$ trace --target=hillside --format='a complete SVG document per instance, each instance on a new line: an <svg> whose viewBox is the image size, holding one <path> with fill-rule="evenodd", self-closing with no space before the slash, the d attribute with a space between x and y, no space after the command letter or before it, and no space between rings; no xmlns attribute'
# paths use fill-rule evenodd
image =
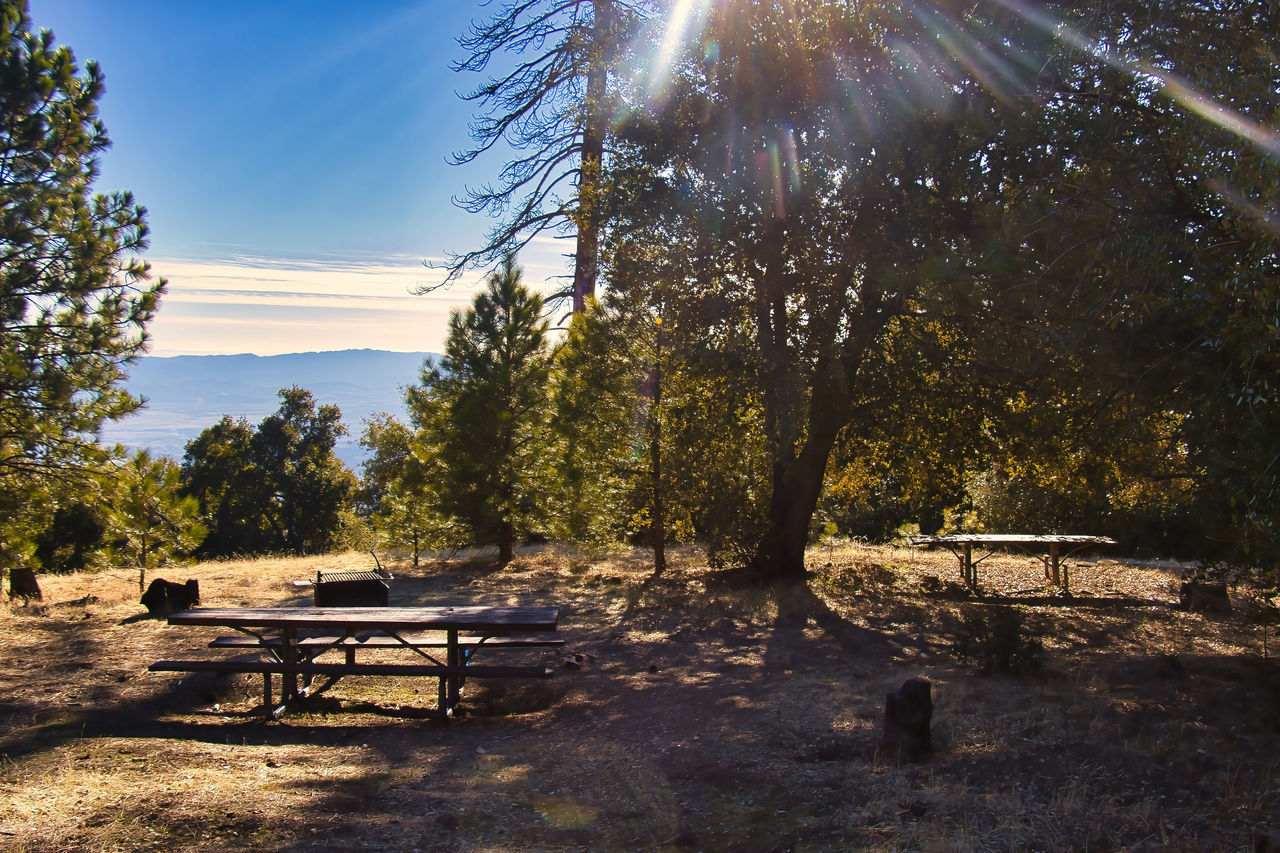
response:
<svg viewBox="0 0 1280 853"><path fill-rule="evenodd" d="M655 579L647 551L588 559L553 548L529 548L504 569L474 558L431 561L419 567L381 555L395 575L390 604L560 605L561 650L487 651L479 664L553 664L554 677L539 681L468 680L458 718L444 726L436 719L436 680L396 675L344 679L275 721L265 718L261 677L147 672L153 661L237 655L205 646L225 628L175 627L144 615L135 570L41 576L45 600L0 609L0 851L486 851L806 851L1225 851L1250 849L1254 834L1280 831L1280 670L1245 589L1234 590L1234 614L1204 614L1178 609L1178 568L1101 558L1073 568L1075 596L1052 595L1034 558L998 554L982 564L982 596L961 589L952 554L830 542L811 552L808 590L768 589L709 567L697 551L672 549L667 574ZM196 579L206 607L309 605L312 595L291 582L317 572L371 568L368 553L309 558L216 562L164 570L170 580ZM952 655L965 615L1014 607L1044 645L1044 667L1022 675L985 675ZM932 683L932 759L899 767L877 755L887 694L915 676ZM422 663L413 652L384 651L377 662Z"/></svg>
<svg viewBox="0 0 1280 853"><path fill-rule="evenodd" d="M295 385L310 389L319 404L338 404L350 433L336 449L339 457L357 471L362 452L357 442L366 417L383 411L404 417L403 388L418 381L424 359L435 358L431 353L348 350L266 356L248 354L205 356L145 357L134 366L125 387L148 401L144 410L126 420L103 429L104 442L119 442L131 448L150 448L154 454L181 459L185 444L222 416L244 417L254 424L277 409L279 389Z"/></svg>

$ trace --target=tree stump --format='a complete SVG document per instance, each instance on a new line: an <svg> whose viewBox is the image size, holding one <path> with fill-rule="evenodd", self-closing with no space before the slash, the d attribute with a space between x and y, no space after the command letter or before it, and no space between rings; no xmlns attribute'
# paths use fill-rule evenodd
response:
<svg viewBox="0 0 1280 853"><path fill-rule="evenodd" d="M200 600L199 595L198 581L192 579L180 584L157 578L149 586L140 601L152 615L162 615L188 609L198 604Z"/></svg>
<svg viewBox="0 0 1280 853"><path fill-rule="evenodd" d="M27 601L33 599L42 600L42 594L37 581L34 570L30 568L10 568L10 578L9 595L11 599L22 598Z"/></svg>
<svg viewBox="0 0 1280 853"><path fill-rule="evenodd" d="M1225 613L1230 613L1232 609L1226 583L1213 583L1198 581L1189 581L1182 583L1180 590L1180 603L1182 608L1191 611Z"/></svg>
<svg viewBox="0 0 1280 853"><path fill-rule="evenodd" d="M1253 853L1280 853L1280 833L1258 832L1253 836L1252 849Z"/></svg>
<svg viewBox="0 0 1280 853"><path fill-rule="evenodd" d="M885 760L897 763L915 763L927 760L933 753L930 730L933 707L931 697L931 683L924 679L912 678L905 682L898 691L887 694L883 736L879 750L880 756Z"/></svg>

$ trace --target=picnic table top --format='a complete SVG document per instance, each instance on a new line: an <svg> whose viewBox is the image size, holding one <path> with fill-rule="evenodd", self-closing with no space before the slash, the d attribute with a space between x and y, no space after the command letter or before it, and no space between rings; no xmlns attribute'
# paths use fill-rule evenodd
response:
<svg viewBox="0 0 1280 853"><path fill-rule="evenodd" d="M922 535L918 534L910 537L911 544L999 544L1003 543L1010 544L1019 543L1034 544L1038 543L1049 544L1116 544L1116 540L1106 536L1062 534L964 534Z"/></svg>
<svg viewBox="0 0 1280 853"><path fill-rule="evenodd" d="M554 606L491 606L462 605L458 606L396 607L278 607L256 608L197 608L170 614L168 624L177 625L279 628L337 628L354 630L359 628L444 630L453 629L480 631L555 631L558 623L559 608Z"/></svg>

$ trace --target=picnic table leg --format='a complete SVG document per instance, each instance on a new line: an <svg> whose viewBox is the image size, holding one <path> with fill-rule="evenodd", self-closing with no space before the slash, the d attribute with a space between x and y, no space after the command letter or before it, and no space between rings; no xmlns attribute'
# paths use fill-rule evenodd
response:
<svg viewBox="0 0 1280 853"><path fill-rule="evenodd" d="M962 570L966 586L972 590L977 590L976 567L973 562L972 555L972 544L965 542L962 560L963 565Z"/></svg>
<svg viewBox="0 0 1280 853"><path fill-rule="evenodd" d="M296 627L287 626L282 629L281 642L281 657L283 662L287 664L293 664L298 662L298 648ZM297 673L282 673L282 705L297 696L298 690L298 684Z"/></svg>
<svg viewBox="0 0 1280 853"><path fill-rule="evenodd" d="M442 722L448 723L459 700L461 685L461 677L451 674L440 676L438 690L438 708ZM446 665L455 671L461 664L462 657L458 640L458 631L450 628L446 633Z"/></svg>
<svg viewBox="0 0 1280 853"><path fill-rule="evenodd" d="M1062 586L1060 574L1060 555L1058 543L1054 542L1050 544L1050 553L1051 579L1054 586Z"/></svg>
<svg viewBox="0 0 1280 853"><path fill-rule="evenodd" d="M456 673L462 665L462 659L457 629L448 629L447 634L447 665ZM462 675L451 674L449 678L449 695L448 699L449 715L452 716L453 710L460 700L460 692L462 685Z"/></svg>

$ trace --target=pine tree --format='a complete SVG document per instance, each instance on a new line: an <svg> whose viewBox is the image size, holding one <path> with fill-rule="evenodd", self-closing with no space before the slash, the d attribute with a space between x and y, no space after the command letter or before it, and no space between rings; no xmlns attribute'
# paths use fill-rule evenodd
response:
<svg viewBox="0 0 1280 853"><path fill-rule="evenodd" d="M442 362L424 369L421 386L410 391L409 401L426 446L438 457L446 487L441 490L441 509L464 524L473 544L497 544L500 564L511 562L517 537L536 531L546 518L543 494L550 480L546 454L550 357L547 345L548 324L541 317L544 301L524 287L514 255L508 255L500 268L489 276L486 290L477 295L470 310L452 313Z"/></svg>
<svg viewBox="0 0 1280 853"><path fill-rule="evenodd" d="M0 480L1 554L7 561L20 559L32 532L25 519L38 512L50 477L74 480L87 476L109 455L95 440L101 424L132 412L140 403L118 386L126 366L143 351L145 326L153 318L165 282L150 282L148 266L135 257L146 245L145 212L128 193L92 194L98 156L110 143L96 110L103 91L102 73L92 61L81 72L70 49L55 45L52 32L32 33L26 3L21 0L0 1Z"/></svg>
<svg viewBox="0 0 1280 853"><path fill-rule="evenodd" d="M189 555L198 547L207 531L199 519L199 505L195 498L181 495L181 469L175 462L166 458L152 459L147 451L139 450L122 464L116 475L117 494L111 508L108 535L113 538L113 550L118 557L139 567L139 589L145 588L146 570Z"/></svg>
<svg viewBox="0 0 1280 853"><path fill-rule="evenodd" d="M644 356L635 343L644 337L634 322L636 314L589 299L585 311L574 315L563 343L556 349L552 382L551 450L557 461L557 498L552 515L554 533L589 547L605 547L620 541L626 529L638 468L642 464L640 392L646 367Z"/></svg>
<svg viewBox="0 0 1280 853"><path fill-rule="evenodd" d="M451 278L470 266L500 262L507 253L518 251L538 234L573 227L577 237L574 277L570 295L574 312L580 312L596 287L602 214L602 169L612 114L608 78L618 56L637 5L617 0L514 0L505 4L489 22L475 25L459 42L470 55L453 67L458 71L485 72L499 55L515 52L521 56L514 68L492 78L465 97L481 104L482 116L471 125L476 147L455 155L454 163L468 163L502 143L515 153L501 171L497 184L473 189L455 203L467 210L502 217L482 248L455 256L450 267Z"/></svg>

